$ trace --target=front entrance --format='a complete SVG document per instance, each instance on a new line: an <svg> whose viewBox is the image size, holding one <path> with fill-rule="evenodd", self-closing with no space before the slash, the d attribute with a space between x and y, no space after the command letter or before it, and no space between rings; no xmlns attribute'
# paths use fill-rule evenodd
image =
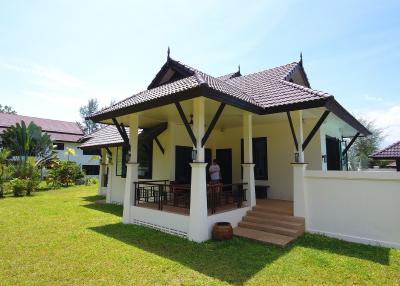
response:
<svg viewBox="0 0 400 286"><path fill-rule="evenodd" d="M175 167L175 178L176 182L183 184L190 184L191 180L191 168L190 164L192 161L192 152L193 148L186 146L176 146ZM205 148L205 160L210 166L211 160L211 149ZM207 181L209 181L209 177L208 166L207 169Z"/></svg>
<svg viewBox="0 0 400 286"><path fill-rule="evenodd" d="M223 184L232 184L232 149L217 149L216 152L216 159L220 167L222 179Z"/></svg>
<svg viewBox="0 0 400 286"><path fill-rule="evenodd" d="M340 156L341 150L341 146L340 140L332 137L327 136L326 139L326 143L327 163L327 170L341 170L341 160Z"/></svg>

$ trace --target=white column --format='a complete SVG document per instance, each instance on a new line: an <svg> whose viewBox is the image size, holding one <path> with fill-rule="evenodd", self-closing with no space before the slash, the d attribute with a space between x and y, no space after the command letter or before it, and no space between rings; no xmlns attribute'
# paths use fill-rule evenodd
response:
<svg viewBox="0 0 400 286"><path fill-rule="evenodd" d="M176 126L175 122L169 119L168 124L168 148L167 152L169 164L169 180L174 182L175 178L175 139L176 131L175 133Z"/></svg>
<svg viewBox="0 0 400 286"><path fill-rule="evenodd" d="M254 168L255 164L253 163L252 134L252 114L247 113L243 115L243 138L244 164L242 164L243 170L243 182L247 183L246 190L247 188L246 197L248 202L251 207L256 205L255 185L254 172Z"/></svg>
<svg viewBox="0 0 400 286"><path fill-rule="evenodd" d="M116 159L113 153L111 153L111 157L109 161L108 159L108 181L106 195L106 203L111 203L112 201L111 197L112 193L112 183L114 175L115 169L115 165L114 163ZM114 148L110 148L111 152L115 149Z"/></svg>
<svg viewBox="0 0 400 286"><path fill-rule="evenodd" d="M138 147L138 115L139 114L135 113L130 115L129 121L130 139L129 141L130 145L130 158L127 164L127 168L125 190L124 197L123 220L124 224L130 223L132 203L133 194L134 190L134 182L138 181L138 165L137 161Z"/></svg>
<svg viewBox="0 0 400 286"><path fill-rule="evenodd" d="M304 163L304 154L303 150L302 145L304 141L303 128L303 121L302 110L298 110L300 111L297 111L298 129L298 147L299 159L299 163Z"/></svg>
<svg viewBox="0 0 400 286"><path fill-rule="evenodd" d="M301 217L305 217L305 225L307 230L308 219L307 198L307 192L305 186L305 171L308 163L293 163L293 186L294 194L293 198L294 208L294 216Z"/></svg>
<svg viewBox="0 0 400 286"><path fill-rule="evenodd" d="M204 149L201 145L201 140L204 134L204 125L205 121L204 116L204 98L199 97L193 100L193 129L197 142L196 146L197 154L196 160L190 164L192 169L191 178L191 189L190 212L189 229L188 236L191 241L201 242L209 239L208 224L207 197L206 174L206 163L204 163Z"/></svg>
<svg viewBox="0 0 400 286"><path fill-rule="evenodd" d="M104 189L105 189L103 185L104 185L104 176L106 173L107 168L106 153L104 148L101 148L101 156L99 173L99 178L98 195L105 195Z"/></svg>

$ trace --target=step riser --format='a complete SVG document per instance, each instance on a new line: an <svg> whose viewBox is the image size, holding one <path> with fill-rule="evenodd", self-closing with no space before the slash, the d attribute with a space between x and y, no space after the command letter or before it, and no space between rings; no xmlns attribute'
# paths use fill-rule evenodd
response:
<svg viewBox="0 0 400 286"><path fill-rule="evenodd" d="M296 217L287 215L283 215L274 213L261 212L255 211L248 211L247 214L248 215L255 217L266 218L268 218L276 220L286 221L295 222L304 223L304 218Z"/></svg>
<svg viewBox="0 0 400 286"><path fill-rule="evenodd" d="M256 230L248 229L240 227L238 227L233 230L234 235L236 236L245 238L253 240L259 242L263 243L276 245L282 247L284 247L289 243L294 240L294 239L295 238L282 235L264 232Z"/></svg>
<svg viewBox="0 0 400 286"><path fill-rule="evenodd" d="M277 209L265 207L261 207L257 206L255 208L254 206L252 210L259 211L259 212L263 212L279 214L292 216L293 215L293 211L288 211Z"/></svg>
<svg viewBox="0 0 400 286"><path fill-rule="evenodd" d="M246 221L254 223L262 224L266 224L275 226L279 227L290 228L302 231L304 231L304 224L300 223L283 221L267 219L264 219L256 217L249 216L245 216L244 218L243 216L243 221Z"/></svg>
<svg viewBox="0 0 400 286"><path fill-rule="evenodd" d="M285 229L277 228L273 226L264 225L254 224L249 224L244 222L240 222L239 225L240 227L252 229L266 232L270 233L274 233L289 236L295 238L301 235L303 231L290 229Z"/></svg>

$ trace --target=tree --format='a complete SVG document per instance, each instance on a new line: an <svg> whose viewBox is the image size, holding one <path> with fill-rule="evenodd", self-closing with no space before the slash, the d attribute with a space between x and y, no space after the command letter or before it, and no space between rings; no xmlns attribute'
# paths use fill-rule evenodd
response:
<svg viewBox="0 0 400 286"><path fill-rule="evenodd" d="M13 110L11 106L4 105L3 107L0 103L0 113L13 114L17 114L15 110Z"/></svg>
<svg viewBox="0 0 400 286"><path fill-rule="evenodd" d="M48 134L42 131L41 127L37 126L32 121L27 127L24 121L21 121L21 123L18 123L14 126L12 126L5 130L1 136L2 138L4 148L10 150L12 155L17 157L21 161L26 161L28 157L34 157L38 159L49 157L52 153L53 149L53 143L50 138Z"/></svg>
<svg viewBox="0 0 400 286"><path fill-rule="evenodd" d="M0 152L0 197L3 197L4 195L4 184L10 179L12 174L12 170L11 166L7 164L7 160L11 153L9 150L5 149L1 149Z"/></svg>
<svg viewBox="0 0 400 286"><path fill-rule="evenodd" d="M353 145L348 152L349 160L353 169L357 169L359 168L363 169L368 168L371 164L372 160L368 157L379 150L381 142L382 142L385 136L383 135L384 131L383 129L376 127L374 121L369 121L361 118L357 120L359 120L372 134L366 137L361 137L357 138Z"/></svg>
<svg viewBox="0 0 400 286"><path fill-rule="evenodd" d="M91 120L87 120L86 118L92 115L98 111L99 107L97 99L92 98L94 99L89 99L87 105L82 106L79 111L83 121L80 125L82 128L85 134L89 134L99 129L100 125L96 123Z"/></svg>

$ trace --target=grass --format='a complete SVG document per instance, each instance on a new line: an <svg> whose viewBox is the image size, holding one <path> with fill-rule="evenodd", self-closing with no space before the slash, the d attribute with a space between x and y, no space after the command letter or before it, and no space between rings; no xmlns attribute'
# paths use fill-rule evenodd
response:
<svg viewBox="0 0 400 286"><path fill-rule="evenodd" d="M118 206L96 204L96 186L81 186L38 193L31 197L16 198L10 197L0 200L0 285L83 285L215 285L234 284L238 285L323 284L351 284L398 285L400 281L400 251L345 242L317 235L306 234L286 249L269 246L238 238L225 242L208 242L199 244L143 227L132 225L123 225L121 221L122 207Z"/></svg>

